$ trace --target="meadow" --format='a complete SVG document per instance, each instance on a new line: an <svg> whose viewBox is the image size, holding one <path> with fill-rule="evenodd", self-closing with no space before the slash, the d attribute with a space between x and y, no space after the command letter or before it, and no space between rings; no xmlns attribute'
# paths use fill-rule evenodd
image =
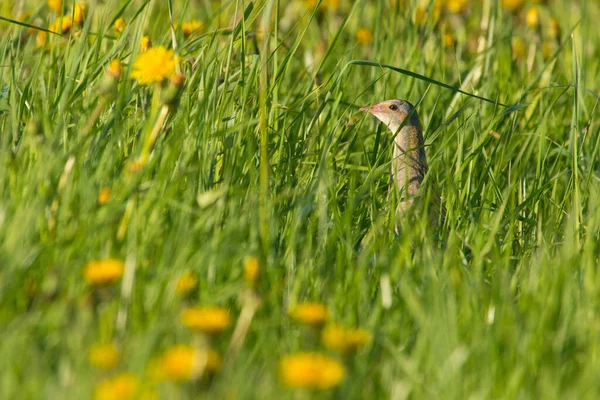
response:
<svg viewBox="0 0 600 400"><path fill-rule="evenodd" d="M600 5L597 1L527 0L214 0L3 0L0 9L0 399L276 399L280 398L399 399L598 398L600 391L600 125L597 113L600 99ZM424 129L429 168L417 205L403 218L396 215L397 196L389 189L393 137L384 125L357 108L397 97L415 104ZM446 212L436 212L432 204L442 204Z"/></svg>

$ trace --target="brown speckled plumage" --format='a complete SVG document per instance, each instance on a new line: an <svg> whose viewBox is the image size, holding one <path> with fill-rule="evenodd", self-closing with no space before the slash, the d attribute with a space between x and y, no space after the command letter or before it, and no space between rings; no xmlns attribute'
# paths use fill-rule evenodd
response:
<svg viewBox="0 0 600 400"><path fill-rule="evenodd" d="M394 144L392 166L392 177L399 194L400 201L398 207L398 211L401 215L412 206L414 199L427 171L427 163L421 124L414 108L409 102L402 100L389 100L374 105L361 108L361 111L368 111L388 126L394 136Z"/></svg>

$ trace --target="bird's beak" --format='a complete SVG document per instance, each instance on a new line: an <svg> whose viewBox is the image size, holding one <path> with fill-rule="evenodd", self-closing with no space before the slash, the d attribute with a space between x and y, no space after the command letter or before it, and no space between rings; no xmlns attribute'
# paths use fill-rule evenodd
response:
<svg viewBox="0 0 600 400"><path fill-rule="evenodd" d="M360 108L360 111L367 112L368 112L374 115L378 113L386 112L385 111L386 109L380 105L382 104L380 103L377 104L365 106Z"/></svg>

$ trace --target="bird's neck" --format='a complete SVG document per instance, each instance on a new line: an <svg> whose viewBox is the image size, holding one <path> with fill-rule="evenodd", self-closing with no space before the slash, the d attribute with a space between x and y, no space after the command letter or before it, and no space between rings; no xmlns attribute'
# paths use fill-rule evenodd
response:
<svg viewBox="0 0 600 400"><path fill-rule="evenodd" d="M427 170L427 164L421 125L416 116L402 126L390 124L389 128L395 134L392 164L392 175L395 185L399 192L400 198L399 210L408 208L412 203Z"/></svg>

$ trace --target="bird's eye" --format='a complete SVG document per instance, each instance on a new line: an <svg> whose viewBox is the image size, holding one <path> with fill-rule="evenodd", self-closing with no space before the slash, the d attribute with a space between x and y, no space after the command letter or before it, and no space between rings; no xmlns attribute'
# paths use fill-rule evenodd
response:
<svg viewBox="0 0 600 400"><path fill-rule="evenodd" d="M392 103L389 107L390 110L394 111L398 110L398 109L397 105L393 104Z"/></svg>

